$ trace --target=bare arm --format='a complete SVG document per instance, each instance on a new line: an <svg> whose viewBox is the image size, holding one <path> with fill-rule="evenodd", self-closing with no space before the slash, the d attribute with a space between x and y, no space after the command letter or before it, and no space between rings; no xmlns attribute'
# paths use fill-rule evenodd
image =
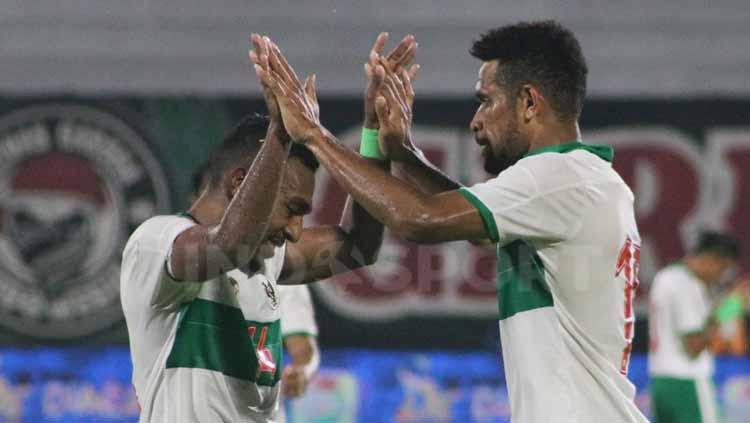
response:
<svg viewBox="0 0 750 423"><path fill-rule="evenodd" d="M380 129L380 125L376 111L376 100L387 87L386 74L396 75L402 74L405 80L400 89L405 98L409 122L414 98L414 91L412 83L416 78L420 67L417 63L408 67L414 58L418 45L411 34L407 36L385 57L381 56L383 49L388 37L386 33L381 33L374 43L365 66L365 75L367 82L364 98L365 108L364 128ZM449 177L427 159L423 152L414 145L408 133L404 133L408 139L399 140L397 136L384 136L380 138L381 148L392 161L392 174L425 192L433 194L458 189L461 185Z"/></svg>
<svg viewBox="0 0 750 423"><path fill-rule="evenodd" d="M292 335L284 339L285 348L289 353L291 360L291 364L285 368L282 377L282 386L284 391L284 395L290 398L294 398L304 394L310 380L317 371L320 363L320 356L319 351L315 337L306 335Z"/></svg>
<svg viewBox="0 0 750 423"><path fill-rule="evenodd" d="M404 180L419 188L427 193L434 194L458 189L462 186L459 182L455 181L427 159L421 150L415 148L410 154L411 158L407 160L396 161L392 162L392 173L400 179Z"/></svg>
<svg viewBox="0 0 750 423"><path fill-rule="evenodd" d="M382 223L374 218L363 208L348 196L339 225L322 226L305 229L298 242L287 244L286 255L280 281L281 284L297 284L314 282L331 276L375 263L382 243L384 228ZM388 170L389 162L364 159L384 172Z"/></svg>
<svg viewBox="0 0 750 423"><path fill-rule="evenodd" d="M285 127L293 140L307 145L334 178L364 209L400 236L417 242L428 243L457 240L474 240L486 238L484 224L477 209L456 190L436 195L426 194L401 181L337 142L334 136L322 127L317 117L310 114L309 97L279 49L269 40L269 44L273 45L270 66L257 72L263 82L273 93L279 104ZM384 124L394 125L396 121L405 119L403 106L395 96L379 97L376 106L381 129Z"/></svg>
<svg viewBox="0 0 750 423"><path fill-rule="evenodd" d="M701 353L705 349L709 348L713 339L718 336L718 328L716 322L712 320L704 330L682 335L681 340L682 340L683 348L691 359L696 359Z"/></svg>
<svg viewBox="0 0 750 423"><path fill-rule="evenodd" d="M273 121L269 127L265 142L249 169L237 192L227 208L219 224L211 227L202 225L196 225L184 231L174 241L170 258L170 266L174 279L182 281L203 281L211 279L227 271L247 264L255 254L257 248L264 238L282 179L291 142L281 140L284 136L279 124ZM261 197L266 201L256 201Z"/></svg>
<svg viewBox="0 0 750 423"><path fill-rule="evenodd" d="M211 227L199 225L190 228L179 235L173 243L169 266L175 279L186 281L205 281L234 268L247 264L252 258L265 236L279 189L281 185L290 147L289 137L283 126L280 110L274 98L267 96L266 101L271 119L264 143L244 176L239 188L231 201L218 225ZM267 47L258 36L254 34L252 55L267 65L269 54ZM259 197L265 201L257 201Z"/></svg>
<svg viewBox="0 0 750 423"><path fill-rule="evenodd" d="M742 318L742 314L744 299L747 298L749 286L747 280L740 279L733 285L731 289L720 295L709 315L709 317L702 330L688 333L681 336L682 343L684 349L692 359L697 358L703 350L711 348L713 344L717 344L721 342L722 336L720 329L720 322L726 320L730 320L734 318ZM739 302L738 309L732 306L735 300ZM724 306L730 306L727 310Z"/></svg>
<svg viewBox="0 0 750 423"><path fill-rule="evenodd" d="M433 243L458 240L472 240L486 238L485 229L481 217L475 207L456 191L452 191L434 195L425 193L398 179L369 163L337 142L331 134L326 131L308 141L307 145L334 178L358 203L400 237L419 243Z"/></svg>

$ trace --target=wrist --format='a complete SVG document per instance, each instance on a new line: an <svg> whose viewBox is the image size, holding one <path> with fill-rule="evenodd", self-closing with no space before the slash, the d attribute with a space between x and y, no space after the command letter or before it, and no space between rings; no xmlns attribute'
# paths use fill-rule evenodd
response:
<svg viewBox="0 0 750 423"><path fill-rule="evenodd" d="M416 164L426 161L427 159L425 155L419 148L408 142L407 145L403 145L402 154L398 155L398 157L392 159L393 163L399 165L404 166Z"/></svg>
<svg viewBox="0 0 750 423"><path fill-rule="evenodd" d="M334 138L332 134L324 127L320 125L316 127L308 130L303 140L298 141L311 149L320 145L321 143Z"/></svg>
<svg viewBox="0 0 750 423"><path fill-rule="evenodd" d="M379 123L377 119L378 118L370 118L366 116L363 124L363 128L377 130L379 129Z"/></svg>
<svg viewBox="0 0 750 423"><path fill-rule="evenodd" d="M383 153L380 148L378 136L378 131L379 130L366 127L362 128L360 146L359 152L362 157L378 160L386 160L386 157Z"/></svg>

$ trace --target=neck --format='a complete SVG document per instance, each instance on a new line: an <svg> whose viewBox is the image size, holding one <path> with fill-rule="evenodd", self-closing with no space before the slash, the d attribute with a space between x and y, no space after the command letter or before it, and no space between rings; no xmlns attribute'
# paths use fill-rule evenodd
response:
<svg viewBox="0 0 750 423"><path fill-rule="evenodd" d="M188 211L201 225L210 226L216 225L220 222L229 203L229 201L223 196L213 191L207 188L191 206Z"/></svg>
<svg viewBox="0 0 750 423"><path fill-rule="evenodd" d="M537 131L535 131L530 142L530 151L545 147L573 142L582 140L581 135L577 121L569 122L563 122L555 121L541 125Z"/></svg>
<svg viewBox="0 0 750 423"><path fill-rule="evenodd" d="M683 262L687 269L691 271L695 275L696 275L701 282L706 285L710 284L709 278L707 276L701 261L700 257L692 256L684 258Z"/></svg>

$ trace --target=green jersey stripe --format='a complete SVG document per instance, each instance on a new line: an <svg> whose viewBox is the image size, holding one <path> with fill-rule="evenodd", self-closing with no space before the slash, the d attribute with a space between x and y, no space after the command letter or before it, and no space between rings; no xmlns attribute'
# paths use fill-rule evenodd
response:
<svg viewBox="0 0 750 423"><path fill-rule="evenodd" d="M482 218L488 237L493 243L497 243L499 240L499 232L493 215L489 208L477 197L467 189L462 187L457 191L463 196L473 205L477 208Z"/></svg>
<svg viewBox="0 0 750 423"><path fill-rule="evenodd" d="M256 322L246 321L241 310L231 306L203 299L196 299L183 306L173 346L166 363L166 368L199 368L217 371L229 376L257 383L258 385L273 386L280 378L281 355L280 321L270 322ZM266 347L270 352L276 367L272 372L264 372L255 349L261 337Z"/></svg>
<svg viewBox="0 0 750 423"><path fill-rule="evenodd" d="M522 240L517 240L497 250L497 282L499 309L499 319L504 320L518 313L539 308L553 306L553 298L545 281L544 266L541 259L532 245Z"/></svg>

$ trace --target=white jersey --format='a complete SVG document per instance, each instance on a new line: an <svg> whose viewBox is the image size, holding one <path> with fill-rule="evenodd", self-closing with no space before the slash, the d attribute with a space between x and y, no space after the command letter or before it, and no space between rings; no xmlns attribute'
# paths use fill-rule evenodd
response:
<svg viewBox="0 0 750 423"><path fill-rule="evenodd" d="M640 239L635 220L631 191L611 166L612 152L610 147L571 143L533 151L493 179L461 190L464 196L479 209L491 241L497 242L499 322L505 373L514 423L614 423L647 422L634 403L635 387L626 377L634 327L633 299L637 285L637 267L640 251Z"/></svg>
<svg viewBox="0 0 750 423"><path fill-rule="evenodd" d="M295 335L318 336L318 329L315 318L312 300L309 289L307 285L287 285L279 287L282 314L281 325L282 338Z"/></svg>
<svg viewBox="0 0 750 423"><path fill-rule="evenodd" d="M190 218L176 216L157 216L146 221L134 232L124 249L121 276L121 300L128 328L133 369L133 382L141 409L140 423L215 423L276 422L281 364L280 307L276 284L283 264L285 247L278 247L271 258L264 260L259 271L250 274L238 268L204 283L175 282L167 272L167 262L173 242L180 233L195 224Z"/></svg>
<svg viewBox="0 0 750 423"><path fill-rule="evenodd" d="M682 346L682 335L702 331L709 317L712 307L711 297L706 286L682 264L675 264L657 272L650 290L649 329L650 327L649 373L654 376L663 376L694 379L711 377L713 373L713 356L707 348L695 359L691 359Z"/></svg>

